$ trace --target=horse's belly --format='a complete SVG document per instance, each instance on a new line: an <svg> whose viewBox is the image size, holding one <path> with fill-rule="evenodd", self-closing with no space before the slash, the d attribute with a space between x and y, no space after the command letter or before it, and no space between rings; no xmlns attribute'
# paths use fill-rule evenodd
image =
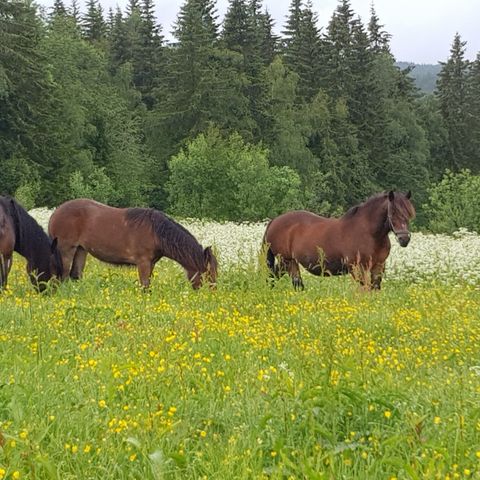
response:
<svg viewBox="0 0 480 480"><path fill-rule="evenodd" d="M135 257L127 252L123 251L123 252L116 251L111 248L103 248L87 246L83 248L85 248L89 254L102 261L108 263L118 265L132 265L136 264Z"/></svg>
<svg viewBox="0 0 480 480"><path fill-rule="evenodd" d="M342 275L348 273L348 267L342 259L337 259L333 260L324 260L320 265L320 262L314 265L310 264L311 265L306 266L307 271L315 275L320 276L331 276Z"/></svg>

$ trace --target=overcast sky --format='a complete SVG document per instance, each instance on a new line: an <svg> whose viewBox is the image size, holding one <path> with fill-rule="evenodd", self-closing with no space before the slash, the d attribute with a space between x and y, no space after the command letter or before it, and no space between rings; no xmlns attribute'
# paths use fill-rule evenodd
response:
<svg viewBox="0 0 480 480"><path fill-rule="evenodd" d="M467 57L473 60L480 49L480 29L478 25L480 6L480 0L374 0L375 8L382 24L392 36L391 45L393 53L397 60L421 63L436 63L447 59L455 32L459 32L463 40L467 40ZM171 38L172 25L184 0L155 0L158 21L162 26L166 38ZM276 22L277 33L283 28L291 0L264 0L263 4L268 10ZM337 5L337 0L313 0L313 6L318 15L320 27L325 27ZM351 0L352 9L361 17L364 24L369 22L371 0ZM100 0L105 10L118 4L123 10L128 0ZM228 0L217 0L218 15L222 18L227 8ZM54 0L38 0L41 5L51 6ZM70 0L64 0L67 5Z"/></svg>

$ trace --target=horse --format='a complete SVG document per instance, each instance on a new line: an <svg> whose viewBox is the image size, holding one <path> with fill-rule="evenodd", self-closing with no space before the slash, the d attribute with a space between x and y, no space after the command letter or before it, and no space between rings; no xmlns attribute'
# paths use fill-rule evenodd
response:
<svg viewBox="0 0 480 480"><path fill-rule="evenodd" d="M75 280L81 278L88 253L104 262L117 265L133 265L137 267L141 285L146 289L150 286L150 279L155 264L164 256L177 262L185 269L187 277L194 289L198 289L205 279L212 287L216 284L217 270L217 261L210 246L204 249L188 230L162 212L151 208L116 208L88 199L74 199L61 204L53 213L50 219L48 228L50 235L58 240L57 246L63 262L63 280L69 278Z"/></svg>
<svg viewBox="0 0 480 480"><path fill-rule="evenodd" d="M341 218L326 218L307 211L291 211L274 218L267 226L263 241L266 252L266 261L273 278L279 278L286 273L290 275L294 288L304 288L300 272L299 263L313 275L340 275L349 273L367 289L380 289L386 261L391 247L389 232L394 233L401 247L407 247L411 237L408 227L409 221L415 217L415 209L410 200L412 192L404 193L390 191L374 195L361 204L351 207Z"/></svg>
<svg viewBox="0 0 480 480"><path fill-rule="evenodd" d="M8 276L11 269L13 250L28 260L26 268L31 282L37 291L41 292L45 290L48 281L53 277L59 277L62 273L62 265L56 246L57 242L49 238L42 228L17 201L10 197L0 197L0 291L7 285Z"/></svg>

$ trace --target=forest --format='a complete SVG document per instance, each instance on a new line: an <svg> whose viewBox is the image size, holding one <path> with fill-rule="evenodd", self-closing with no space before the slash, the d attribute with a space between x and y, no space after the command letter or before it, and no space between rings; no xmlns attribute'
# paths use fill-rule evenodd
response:
<svg viewBox="0 0 480 480"><path fill-rule="evenodd" d="M409 68L398 67L390 48L390 34L385 30L372 5L371 16L365 23L354 13L349 0L340 0L327 25L320 27L317 14L309 1L292 0L280 35L276 35L273 20L259 0L230 0L225 18L220 22L214 0L185 0L178 13L172 41L168 41L155 17L153 0L130 0L126 10L104 10L98 0L88 0L83 12L75 0L69 6L59 0L46 13L25 0L0 0L0 193L13 195L27 207L56 205L70 198L88 197L117 206L148 205L179 216L239 221L264 219L292 208L303 208L325 215L336 215L378 191L389 189L411 190L417 210L416 227L449 233L460 227L480 230L480 52L474 61L468 61L460 32L452 40L450 55L442 62L434 93L424 93L416 87Z"/></svg>

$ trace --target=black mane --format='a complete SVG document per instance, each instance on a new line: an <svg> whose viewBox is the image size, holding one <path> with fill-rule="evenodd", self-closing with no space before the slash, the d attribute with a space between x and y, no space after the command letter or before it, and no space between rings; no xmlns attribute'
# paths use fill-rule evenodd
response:
<svg viewBox="0 0 480 480"><path fill-rule="evenodd" d="M203 272L205 269L205 262L203 248L193 235L184 227L172 219L162 212L151 208L128 208L126 214L127 221L133 226L149 226L155 234L160 244L160 248L164 256L179 261L182 265L186 264L193 265L198 271Z"/></svg>

